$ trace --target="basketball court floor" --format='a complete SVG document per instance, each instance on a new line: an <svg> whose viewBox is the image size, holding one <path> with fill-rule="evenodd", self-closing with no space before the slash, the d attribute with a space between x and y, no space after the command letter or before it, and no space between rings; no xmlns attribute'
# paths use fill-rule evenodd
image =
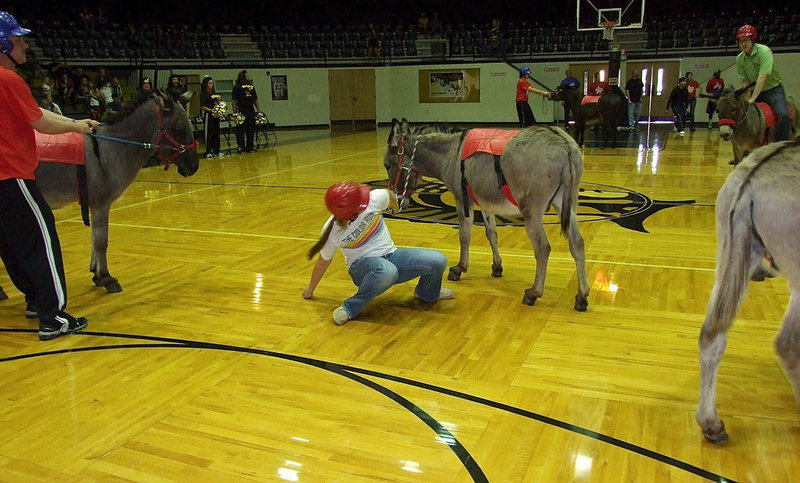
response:
<svg viewBox="0 0 800 483"><path fill-rule="evenodd" d="M89 317L88 331L49 342L38 342L35 323L24 318L24 299L1 271L0 282L11 298L0 303L0 392L4 401L0 429L0 481L182 480L205 481L752 481L796 481L800 471L800 414L771 345L789 298L783 278L752 284L732 330L719 378L719 410L732 439L722 446L705 442L693 418L699 385L697 338L714 278L714 197L730 171L731 146L704 127L682 137L663 129L664 144L643 133L640 144L613 150L587 147L579 212L591 287L588 312L572 310L577 284L574 262L551 214L546 227L552 250L544 296L532 307L521 304L523 290L533 282L535 259L519 220L506 219L498 229L505 270L501 279L491 277L491 254L481 226L474 227L470 270L457 282L444 282L456 291L456 298L430 307L414 301L412 283L394 287L369 305L360 317L339 328L332 322L331 311L355 291L339 254L311 300L300 297L314 264L305 257L327 217L322 197L327 187L343 179L386 186L383 162L388 129L332 134L327 130L284 131L277 146L254 154L202 160L196 176L182 179L174 169L146 168L112 210L108 267L125 291L110 295L91 283L89 235L76 205L56 211L68 279L70 312ZM410 211L386 219L396 244L440 249L454 265L460 251L451 197L436 180L426 180Z"/></svg>

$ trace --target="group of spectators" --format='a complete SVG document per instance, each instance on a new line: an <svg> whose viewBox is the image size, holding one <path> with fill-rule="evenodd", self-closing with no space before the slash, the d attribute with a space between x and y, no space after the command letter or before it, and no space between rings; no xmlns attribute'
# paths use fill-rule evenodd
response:
<svg viewBox="0 0 800 483"><path fill-rule="evenodd" d="M108 74L104 67L99 67L93 75L87 74L82 66L70 67L55 58L47 69L42 71L41 95L39 101L42 107L60 114L69 106L75 111L87 113L91 119L98 120L106 113L112 113L120 110L124 101L123 90L118 77Z"/></svg>

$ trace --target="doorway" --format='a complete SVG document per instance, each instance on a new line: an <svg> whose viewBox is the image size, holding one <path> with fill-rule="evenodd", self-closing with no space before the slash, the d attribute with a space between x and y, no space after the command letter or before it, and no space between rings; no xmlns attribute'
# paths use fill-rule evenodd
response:
<svg viewBox="0 0 800 483"><path fill-rule="evenodd" d="M331 125L348 126L352 128L369 126L374 130L376 117L376 102L375 69L332 69L328 71L329 77L330 115Z"/></svg>

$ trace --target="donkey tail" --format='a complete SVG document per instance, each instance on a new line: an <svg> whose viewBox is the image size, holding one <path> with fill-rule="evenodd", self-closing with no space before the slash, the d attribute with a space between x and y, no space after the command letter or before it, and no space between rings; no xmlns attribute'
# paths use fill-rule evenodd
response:
<svg viewBox="0 0 800 483"><path fill-rule="evenodd" d="M717 198L716 226L718 239L715 280L711 297L708 305L705 324L715 333L722 330L730 324L747 289L754 256L752 243L754 230L753 215L753 201L748 189L748 180L750 173L740 173L736 170L731 176L721 190Z"/></svg>
<svg viewBox="0 0 800 483"><path fill-rule="evenodd" d="M562 208L560 214L560 225L562 235L567 236L571 221L573 212L577 211L580 182L583 172L583 164L581 152L577 144L573 138L563 131L560 131L561 136L565 139L565 143L567 162L563 165L561 182L562 196Z"/></svg>

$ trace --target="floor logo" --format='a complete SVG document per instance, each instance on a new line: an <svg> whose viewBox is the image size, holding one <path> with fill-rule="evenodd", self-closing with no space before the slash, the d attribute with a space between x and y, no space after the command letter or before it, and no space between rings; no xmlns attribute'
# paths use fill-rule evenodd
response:
<svg viewBox="0 0 800 483"><path fill-rule="evenodd" d="M670 201L654 200L641 193L619 187L593 183L581 183L577 215L580 222L607 221L613 222L624 228L645 233L649 232L644 228L645 219L664 209L680 206L694 204L696 200ZM385 214L386 218L400 219L416 222L458 225L458 217L455 205L455 199L440 181L425 179L420 181L409 206L399 214ZM522 218L509 218L497 216L497 226L525 226ZM557 224L559 219L552 208L545 216L545 224ZM387 180L367 182L372 188L388 188ZM483 219L480 210L475 210L476 223L482 223Z"/></svg>

